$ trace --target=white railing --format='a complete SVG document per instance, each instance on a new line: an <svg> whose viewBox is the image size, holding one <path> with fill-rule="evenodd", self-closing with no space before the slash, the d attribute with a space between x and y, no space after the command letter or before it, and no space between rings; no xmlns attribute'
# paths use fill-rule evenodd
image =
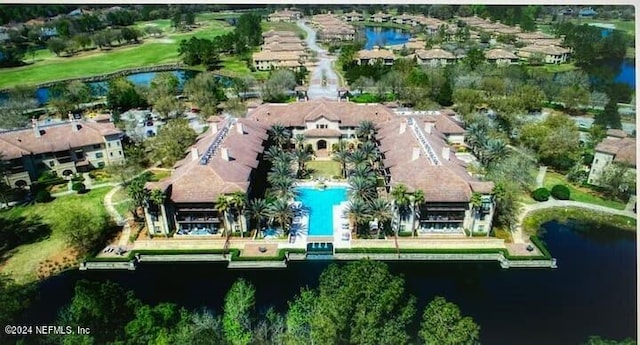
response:
<svg viewBox="0 0 640 345"><path fill-rule="evenodd" d="M435 152L427 140L422 128L416 124L413 118L408 118L408 124L412 129L416 137L420 143L423 150L426 154L428 158L432 165L441 165L441 163L437 156Z"/></svg>

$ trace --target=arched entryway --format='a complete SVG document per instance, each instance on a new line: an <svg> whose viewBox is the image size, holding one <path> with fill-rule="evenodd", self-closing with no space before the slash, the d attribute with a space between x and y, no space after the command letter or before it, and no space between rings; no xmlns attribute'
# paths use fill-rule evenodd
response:
<svg viewBox="0 0 640 345"><path fill-rule="evenodd" d="M317 150L320 150L327 149L327 141L322 139L317 141Z"/></svg>

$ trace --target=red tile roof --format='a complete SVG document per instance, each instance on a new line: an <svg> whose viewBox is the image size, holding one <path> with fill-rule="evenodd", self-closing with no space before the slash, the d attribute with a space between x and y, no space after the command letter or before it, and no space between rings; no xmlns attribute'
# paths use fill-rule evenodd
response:
<svg viewBox="0 0 640 345"><path fill-rule="evenodd" d="M607 137L596 146L596 151L609 154L614 155L614 162L623 163L635 167L636 165L636 142L635 138L619 138Z"/></svg>

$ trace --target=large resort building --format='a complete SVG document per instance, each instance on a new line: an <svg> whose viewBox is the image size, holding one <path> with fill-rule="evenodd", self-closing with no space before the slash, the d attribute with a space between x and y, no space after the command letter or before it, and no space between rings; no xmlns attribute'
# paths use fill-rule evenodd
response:
<svg viewBox="0 0 640 345"><path fill-rule="evenodd" d="M5 183L12 188L24 188L31 185L43 172L52 172L61 177L69 177L78 172L85 172L95 168L101 168L108 165L124 161L124 152L121 142L123 133L111 123L87 121L81 121L72 119L68 122L53 124L43 124L33 119L31 129L22 129L0 133L0 159L5 166L6 172L3 178Z"/></svg>
<svg viewBox="0 0 640 345"><path fill-rule="evenodd" d="M235 231L248 230L246 217L219 212L216 203L220 197L231 197L233 193L240 192L251 198L264 192L267 164L262 154L272 142L269 137L269 130L275 123L290 129L292 135L304 134L305 145L310 145L318 159L329 159L333 144L344 141L357 145L356 130L361 121L371 121L377 129L376 142L381 153L381 168L378 177L384 180L387 194L400 184L405 185L410 193L420 190L424 192L425 202L407 217L396 215L395 219L404 231L417 230L419 234L444 232L462 234L466 230L486 232L490 230L493 213L492 183L475 179L465 169L465 163L456 157L453 147L464 143L464 131L447 112L435 112L431 115L409 116L398 115L385 106L378 104L360 104L323 99L285 104L263 104L249 111L245 119L227 119L212 123L211 129L201 136L184 159L176 164L174 174L163 181L147 183L147 189L161 189L167 197L160 207L149 205L144 209L149 231L152 235L189 234L221 234L223 227ZM482 206L474 206L471 201L475 192L482 201Z"/></svg>
<svg viewBox="0 0 640 345"><path fill-rule="evenodd" d="M624 130L608 129L606 138L596 146L595 153L588 179L588 183L595 185L600 185L600 179L604 171L612 164L620 164L629 167L628 173L636 175L636 139L628 137Z"/></svg>

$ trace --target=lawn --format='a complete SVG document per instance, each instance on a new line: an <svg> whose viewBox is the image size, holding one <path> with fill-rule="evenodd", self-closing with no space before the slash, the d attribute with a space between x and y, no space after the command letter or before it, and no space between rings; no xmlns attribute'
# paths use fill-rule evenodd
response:
<svg viewBox="0 0 640 345"><path fill-rule="evenodd" d="M341 168L339 163L334 161L323 161L315 160L307 163L307 168L309 171L309 175L314 177L321 176L327 178L334 178L337 176L341 176Z"/></svg>
<svg viewBox="0 0 640 345"><path fill-rule="evenodd" d="M544 70L548 73L561 73L575 70L578 68L572 63L566 63L564 64L547 64L540 66L528 66L528 68L533 70L538 69Z"/></svg>
<svg viewBox="0 0 640 345"><path fill-rule="evenodd" d="M544 187L550 190L555 184L563 184L567 185L571 192L570 200L592 204L599 205L616 209L623 210L627 206L623 203L618 201L603 198L600 194L587 188L573 185L567 182L565 176L555 172L547 171L544 181Z"/></svg>
<svg viewBox="0 0 640 345"><path fill-rule="evenodd" d="M613 24L617 30L621 30L626 32L631 35L635 35L635 21L625 21L618 19L607 20L595 19L589 19L580 18L572 20L576 24L589 24L594 23L609 24Z"/></svg>
<svg viewBox="0 0 640 345"><path fill-rule="evenodd" d="M145 38L143 43L116 48L110 51L100 51L96 50L82 53L72 57L56 57L46 50L36 52L36 63L25 66L0 70L0 89L12 87L18 85L31 85L59 80L103 74L125 69L144 67L161 64L174 63L180 61L177 50L181 40L193 37L210 39L217 36L232 31L231 27L221 21L214 21L192 32L169 34L160 38ZM31 57L27 56L27 62ZM50 58L46 57L48 52Z"/></svg>
<svg viewBox="0 0 640 345"><path fill-rule="evenodd" d="M72 209L81 205L91 207L97 214L105 212L102 203L105 195L111 188L100 188L81 195L74 194L57 198L49 203L20 207L15 207L6 211L0 212L0 216L9 218L23 216L30 218L36 216L41 217L43 222L51 226L52 232L49 238L35 243L20 246L8 253L6 259L0 267L0 272L11 274L18 283L25 283L36 279L36 271L40 263L69 253L71 249L67 246L58 228L61 211Z"/></svg>

